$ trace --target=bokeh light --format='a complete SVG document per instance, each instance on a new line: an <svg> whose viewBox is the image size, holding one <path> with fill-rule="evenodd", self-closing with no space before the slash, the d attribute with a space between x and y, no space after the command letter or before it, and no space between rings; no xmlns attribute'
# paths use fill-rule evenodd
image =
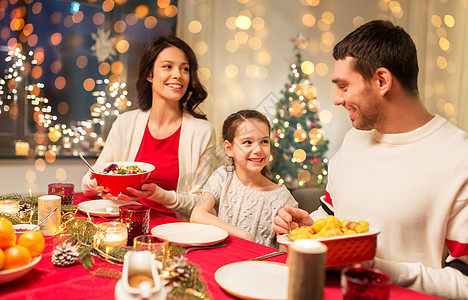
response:
<svg viewBox="0 0 468 300"><path fill-rule="evenodd" d="M142 19L147 16L149 12L149 8L145 5L138 5L135 10L135 13L139 19Z"/></svg>
<svg viewBox="0 0 468 300"><path fill-rule="evenodd" d="M65 86L66 85L66 81L65 77L61 76L60 76L56 78L54 83L55 87L59 90L62 90Z"/></svg>
<svg viewBox="0 0 468 300"><path fill-rule="evenodd" d="M83 85L84 89L87 91L91 91L93 90L95 86L95 82L93 78L88 78L84 80Z"/></svg>
<svg viewBox="0 0 468 300"><path fill-rule="evenodd" d="M145 18L144 24L147 29L152 29L157 26L158 20L153 16L149 16Z"/></svg>
<svg viewBox="0 0 468 300"><path fill-rule="evenodd" d="M304 61L301 65L301 69L305 74L309 75L313 73L315 68L313 63L309 61Z"/></svg>
<svg viewBox="0 0 468 300"><path fill-rule="evenodd" d="M239 71L237 66L233 64L230 64L225 67L225 75L230 78L233 78L237 76Z"/></svg>
<svg viewBox="0 0 468 300"><path fill-rule="evenodd" d="M208 50L208 45L203 41L198 41L194 46L194 50L198 55L202 55L206 53Z"/></svg>
<svg viewBox="0 0 468 300"><path fill-rule="evenodd" d="M250 18L246 16L240 15L235 19L235 23L238 28L241 29L246 30L250 28L251 26L251 20Z"/></svg>
<svg viewBox="0 0 468 300"><path fill-rule="evenodd" d="M121 40L117 42L116 49L119 53L124 53L128 51L129 49L129 42L126 40Z"/></svg>
<svg viewBox="0 0 468 300"><path fill-rule="evenodd" d="M118 33L121 33L125 31L126 29L127 24L124 21L120 20L114 23L114 31Z"/></svg>
<svg viewBox="0 0 468 300"><path fill-rule="evenodd" d="M202 29L202 25L199 21L195 20L192 20L188 25L188 30L192 33L199 33Z"/></svg>
<svg viewBox="0 0 468 300"><path fill-rule="evenodd" d="M66 170L62 168L58 168L56 171L55 175L57 179L57 180L61 181L65 181L67 178L67 174Z"/></svg>

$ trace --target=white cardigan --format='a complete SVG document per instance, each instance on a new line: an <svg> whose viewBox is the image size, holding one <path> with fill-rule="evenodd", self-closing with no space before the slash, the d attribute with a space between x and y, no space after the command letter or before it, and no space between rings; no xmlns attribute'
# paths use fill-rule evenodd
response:
<svg viewBox="0 0 468 300"><path fill-rule="evenodd" d="M179 176L177 186L177 191L173 191L174 197L172 203L166 207L175 211L178 218L185 220L189 219L191 212L197 201L202 188L216 167L215 150L215 145L216 141L213 126L207 121L202 119L198 119L187 113L184 113L182 122L179 146ZM144 112L138 109L124 113L114 122L111 129L104 148L97 160L95 164L116 161L134 161L139 149L149 117L149 111ZM84 195L88 197L96 195L95 188L97 184L95 180L91 180L88 173L83 177L82 184L82 190Z"/></svg>

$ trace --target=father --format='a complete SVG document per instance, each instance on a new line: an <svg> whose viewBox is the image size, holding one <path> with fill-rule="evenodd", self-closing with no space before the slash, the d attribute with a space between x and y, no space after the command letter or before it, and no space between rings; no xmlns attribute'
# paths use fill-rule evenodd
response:
<svg viewBox="0 0 468 300"><path fill-rule="evenodd" d="M419 96L417 83L418 67L416 48L409 35L400 27L394 26L391 22L378 20L366 23L352 32L335 46L333 54L336 61L332 81L336 85L334 104L343 106L348 112L354 127L346 134L341 147L330 162L325 201L318 210L309 214L301 209L286 207L278 212L273 229L276 233L287 233L288 222L292 222L292 227L311 225L314 220L333 214L340 219L367 220L371 227L380 229L376 256L373 266L389 274L392 279L392 283L446 299L468 299L468 134L437 115L431 115L424 106Z"/></svg>

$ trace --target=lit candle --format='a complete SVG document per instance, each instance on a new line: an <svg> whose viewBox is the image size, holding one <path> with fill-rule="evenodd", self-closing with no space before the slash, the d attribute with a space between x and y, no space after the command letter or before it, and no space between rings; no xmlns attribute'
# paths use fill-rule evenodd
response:
<svg viewBox="0 0 468 300"><path fill-rule="evenodd" d="M125 246L127 243L127 239L128 235L126 226L122 223L114 221L102 223L98 225L97 232L94 238L94 246L97 248L104 246L109 247Z"/></svg>
<svg viewBox="0 0 468 300"><path fill-rule="evenodd" d="M15 144L15 149L16 155L20 156L24 156L28 155L29 149L29 143L27 142L21 141L17 141Z"/></svg>
<svg viewBox="0 0 468 300"><path fill-rule="evenodd" d="M0 210L1 212L10 214L15 215L18 213L19 209L19 202L15 200L0 200Z"/></svg>
<svg viewBox="0 0 468 300"><path fill-rule="evenodd" d="M41 231L43 235L53 235L59 232L59 228L61 224L61 197L56 195L47 195L38 197L38 224L57 208L57 211L46 220L42 225Z"/></svg>

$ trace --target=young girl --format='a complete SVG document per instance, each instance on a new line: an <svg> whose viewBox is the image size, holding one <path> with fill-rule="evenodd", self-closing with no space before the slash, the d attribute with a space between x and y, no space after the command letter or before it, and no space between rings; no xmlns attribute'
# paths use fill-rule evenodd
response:
<svg viewBox="0 0 468 300"><path fill-rule="evenodd" d="M224 121L222 134L224 141L225 151L233 166L221 166L211 176L203 188L201 197L191 215L191 221L195 222L215 225L225 229L231 235L272 247L276 247L275 234L272 230L273 221L279 209L285 206L297 207L298 205L286 187L277 185L265 177L265 168L270 158L270 123L264 115L255 110L242 110L231 115ZM217 212L217 216L210 213L213 209Z"/></svg>

